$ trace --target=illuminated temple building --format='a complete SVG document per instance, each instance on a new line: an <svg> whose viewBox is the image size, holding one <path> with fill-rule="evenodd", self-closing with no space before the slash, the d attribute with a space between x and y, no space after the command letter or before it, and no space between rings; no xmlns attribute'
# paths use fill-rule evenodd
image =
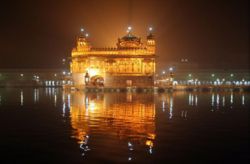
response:
<svg viewBox="0 0 250 164"><path fill-rule="evenodd" d="M82 28L80 36L77 37L76 47L72 49L71 64L71 69L73 84L76 86L151 86L154 84L155 62L156 55L155 54L155 41L154 36L152 33L152 28L150 28L149 33L146 39L146 43L143 43L141 39L132 34L131 29L132 28L128 28L127 34L123 37L118 39L116 47L110 48L93 48L90 43L88 39L88 35L84 35L84 31Z"/></svg>

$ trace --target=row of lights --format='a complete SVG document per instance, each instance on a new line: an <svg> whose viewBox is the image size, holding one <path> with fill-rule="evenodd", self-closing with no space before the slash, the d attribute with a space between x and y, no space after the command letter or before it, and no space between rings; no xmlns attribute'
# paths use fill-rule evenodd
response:
<svg viewBox="0 0 250 164"><path fill-rule="evenodd" d="M230 77L234 77L234 74L230 74ZM215 74L211 74L212 77L215 77Z"/></svg>
<svg viewBox="0 0 250 164"><path fill-rule="evenodd" d="M130 26L128 26L127 31L127 33L130 33L132 31L132 27ZM153 27L149 27L148 30L150 32L152 32L153 31Z"/></svg>
<svg viewBox="0 0 250 164"><path fill-rule="evenodd" d="M86 38L90 36L89 35L88 33L85 33L85 36ZM80 30L82 34L85 30L83 29L85 28L82 28Z"/></svg>
<svg viewBox="0 0 250 164"><path fill-rule="evenodd" d="M173 67L170 67L169 70L171 73L173 71ZM167 72L164 70L163 69L162 74L165 74Z"/></svg>
<svg viewBox="0 0 250 164"><path fill-rule="evenodd" d="M132 27L130 26L128 26L127 31L127 33L130 33L132 31ZM150 33L151 32L153 31L153 27L149 27L148 29ZM80 29L81 33L84 33L85 29L83 28ZM85 36L86 38L89 37L89 33L85 33Z"/></svg>
<svg viewBox="0 0 250 164"><path fill-rule="evenodd" d="M234 74L230 74L230 77L234 77ZM215 77L215 74L211 74L212 77ZM192 74L187 75L190 77L192 77Z"/></svg>
<svg viewBox="0 0 250 164"><path fill-rule="evenodd" d="M61 73L64 75L70 75L72 73L64 71ZM35 80L36 79L39 79L39 76L34 75ZM21 73L20 76L23 77L24 77L24 74ZM57 74L54 74L55 77L57 77Z"/></svg>
<svg viewBox="0 0 250 164"><path fill-rule="evenodd" d="M172 72L173 70L172 66L171 68L170 66L169 71ZM165 74L167 72L164 70L163 69L162 74ZM234 74L230 74L230 77L234 77ZM192 77L192 74L188 74L189 77ZM212 77L215 77L215 74L211 74ZM244 82L244 79L243 80Z"/></svg>
<svg viewBox="0 0 250 164"><path fill-rule="evenodd" d="M215 74L211 74L211 77L215 77ZM230 77L234 77L234 74L230 74ZM192 77L192 74L187 75L190 77ZM223 78L222 81L225 81L225 78ZM245 81L243 77L242 81ZM217 80L218 81L219 81L218 77Z"/></svg>

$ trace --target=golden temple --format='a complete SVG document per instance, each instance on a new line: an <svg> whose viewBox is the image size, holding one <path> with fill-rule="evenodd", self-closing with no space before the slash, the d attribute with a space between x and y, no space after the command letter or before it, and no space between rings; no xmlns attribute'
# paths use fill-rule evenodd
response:
<svg viewBox="0 0 250 164"><path fill-rule="evenodd" d="M152 28L149 29L148 37L147 35L146 39L146 43L142 43L142 39L132 34L131 27L129 27L127 33L124 37L118 39L116 47L110 48L93 48L90 43L88 38L88 34L84 34L84 30L81 28L81 34L77 37L76 46L72 51L71 58L71 63L70 67L74 86L124 86L151 86L154 84L155 64L155 39L152 33Z"/></svg>

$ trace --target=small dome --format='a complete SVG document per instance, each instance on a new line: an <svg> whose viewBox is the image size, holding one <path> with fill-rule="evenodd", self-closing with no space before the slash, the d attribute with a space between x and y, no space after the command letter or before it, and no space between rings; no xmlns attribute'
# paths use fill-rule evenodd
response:
<svg viewBox="0 0 250 164"><path fill-rule="evenodd" d="M147 39L154 39L154 36L151 32L147 37Z"/></svg>
<svg viewBox="0 0 250 164"><path fill-rule="evenodd" d="M128 34L121 38L121 40L126 41L140 41L140 39L134 35L130 33L128 33Z"/></svg>
<svg viewBox="0 0 250 164"><path fill-rule="evenodd" d="M134 35L130 32L128 34L123 37L119 39L118 40L118 44L117 44L119 48L137 48L141 46L142 45L141 40L141 38L139 38Z"/></svg>

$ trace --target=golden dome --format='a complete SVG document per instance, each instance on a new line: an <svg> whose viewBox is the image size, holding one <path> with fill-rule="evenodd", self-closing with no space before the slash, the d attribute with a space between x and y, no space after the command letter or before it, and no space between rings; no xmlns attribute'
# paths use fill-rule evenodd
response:
<svg viewBox="0 0 250 164"><path fill-rule="evenodd" d="M128 34L123 37L118 39L118 43L117 44L118 48L140 48L141 44L142 46L141 39L142 38L139 38L131 33L130 31Z"/></svg>

